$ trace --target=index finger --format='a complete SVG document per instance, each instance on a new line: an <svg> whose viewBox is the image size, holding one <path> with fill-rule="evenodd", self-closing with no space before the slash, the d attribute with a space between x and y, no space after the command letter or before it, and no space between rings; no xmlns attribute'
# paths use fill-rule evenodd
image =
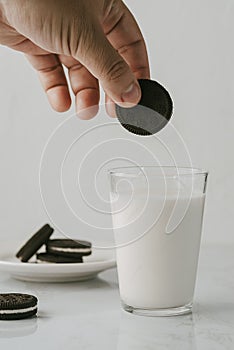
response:
<svg viewBox="0 0 234 350"><path fill-rule="evenodd" d="M137 79L149 79L150 73L148 58L145 42L143 36L137 23L134 17L124 3L120 2L117 12L115 6L111 9L108 15L103 23L103 29L105 33L107 38L112 45L125 60L127 62ZM113 14L110 12L113 11Z"/></svg>
<svg viewBox="0 0 234 350"><path fill-rule="evenodd" d="M124 59L130 67L137 79L150 79L150 71L147 51L144 39L140 29L134 17L129 10L122 1L118 1L118 6L112 6L102 25L107 38L112 45L119 53ZM106 95L106 109L108 114L112 117L116 117L115 107L115 103Z"/></svg>

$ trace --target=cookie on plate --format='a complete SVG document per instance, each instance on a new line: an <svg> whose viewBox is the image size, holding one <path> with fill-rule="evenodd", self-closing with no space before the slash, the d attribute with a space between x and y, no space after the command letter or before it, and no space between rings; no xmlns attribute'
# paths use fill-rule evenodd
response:
<svg viewBox="0 0 234 350"><path fill-rule="evenodd" d="M22 262L26 262L41 248L43 244L46 244L52 234L54 230L48 223L41 228L25 243L21 249L17 252L16 257L20 259Z"/></svg>
<svg viewBox="0 0 234 350"><path fill-rule="evenodd" d="M47 252L53 254L66 257L70 257L77 258L90 255L92 252L92 246L90 242L81 240L63 239L53 239L48 241L46 246Z"/></svg>
<svg viewBox="0 0 234 350"><path fill-rule="evenodd" d="M37 303L38 301L36 297L32 295L27 294L13 293L9 293L7 294L0 294L0 320L17 320L31 317L36 315L37 313Z"/></svg>
<svg viewBox="0 0 234 350"><path fill-rule="evenodd" d="M36 262L39 263L51 263L55 264L68 263L81 263L83 262L83 258L79 256L79 257L76 258L67 256L62 256L49 253L40 253L36 255Z"/></svg>

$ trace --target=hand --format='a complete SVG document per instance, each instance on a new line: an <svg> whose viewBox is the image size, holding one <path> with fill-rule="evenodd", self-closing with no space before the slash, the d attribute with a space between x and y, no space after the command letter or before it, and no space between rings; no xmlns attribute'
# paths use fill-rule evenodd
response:
<svg viewBox="0 0 234 350"><path fill-rule="evenodd" d="M141 96L137 78L149 78L149 70L147 54L143 37L133 16L121 0L0 0L0 43L25 54L32 65L37 71L42 85L47 94L50 104L56 111L61 112L68 110L71 104L71 99L63 66L68 69L70 84L76 99L77 113L88 107L98 105L99 101L99 81L105 91L109 114L114 116L114 102L128 106L139 102ZM97 112L98 107L79 114L81 118L88 119L94 116Z"/></svg>

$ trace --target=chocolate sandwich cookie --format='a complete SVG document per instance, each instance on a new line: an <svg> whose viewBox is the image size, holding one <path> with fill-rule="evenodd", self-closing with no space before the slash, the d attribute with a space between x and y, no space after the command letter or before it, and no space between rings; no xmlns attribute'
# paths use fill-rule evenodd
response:
<svg viewBox="0 0 234 350"><path fill-rule="evenodd" d="M169 121L172 115L173 109L173 103L171 98L167 90L161 85L157 82L152 80L143 79L139 79L139 84L141 88L142 96L140 102L136 106L129 108L125 108L118 105L115 106L116 112L118 119L123 127L129 131L135 134L145 136L154 134L160 131Z"/></svg>
<svg viewBox="0 0 234 350"><path fill-rule="evenodd" d="M92 246L90 242L81 240L63 239L53 239L48 241L46 246L47 252L53 254L66 257L71 257L76 258L84 256L90 255L92 251Z"/></svg>
<svg viewBox="0 0 234 350"><path fill-rule="evenodd" d="M81 263L83 262L83 258L79 256L79 257L76 258L67 256L63 256L47 253L40 253L36 255L37 261L36 259L37 263L51 263L55 264L68 263Z"/></svg>
<svg viewBox="0 0 234 350"><path fill-rule="evenodd" d="M49 224L46 224L31 237L17 253L16 256L18 258L23 262L26 262L41 248L43 244L46 244L52 234L54 230L55 229L51 228Z"/></svg>
<svg viewBox="0 0 234 350"><path fill-rule="evenodd" d="M37 303L38 301L36 297L32 295L15 293L11 293L9 294L0 294L0 320L16 320L31 317L37 314Z"/></svg>

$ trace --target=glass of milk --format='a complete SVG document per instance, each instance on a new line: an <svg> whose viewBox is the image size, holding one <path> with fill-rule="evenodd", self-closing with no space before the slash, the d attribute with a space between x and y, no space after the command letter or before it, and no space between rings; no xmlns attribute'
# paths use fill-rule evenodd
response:
<svg viewBox="0 0 234 350"><path fill-rule="evenodd" d="M161 316L179 315L192 312L192 308L200 244L206 186L208 173L200 169L171 167L141 166L113 168L109 171L110 183L110 192L112 219L116 245L117 266L121 301L124 309L129 312L140 315Z"/></svg>

